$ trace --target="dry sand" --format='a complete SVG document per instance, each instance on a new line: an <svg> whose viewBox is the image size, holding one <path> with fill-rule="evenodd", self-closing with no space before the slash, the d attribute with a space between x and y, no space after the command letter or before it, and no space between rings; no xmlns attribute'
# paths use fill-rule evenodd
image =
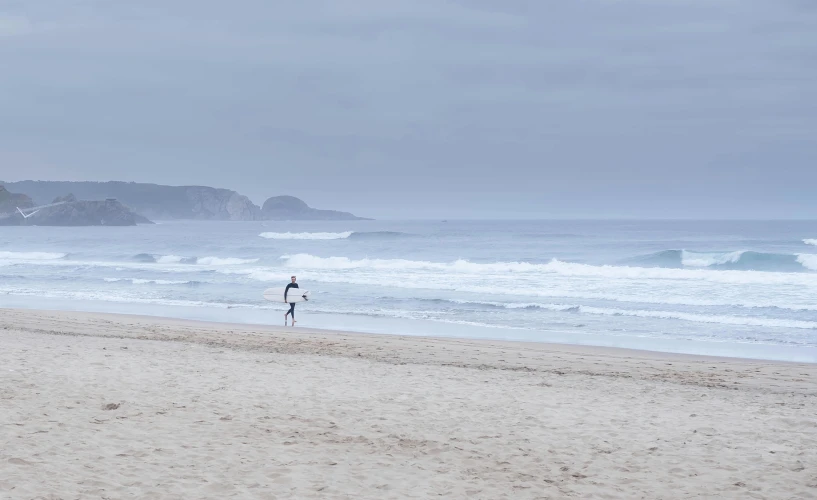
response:
<svg viewBox="0 0 817 500"><path fill-rule="evenodd" d="M817 365L683 356L605 348L373 335L206 323L142 317L60 312L0 310L0 499L61 498L424 498L442 496L453 498L817 498Z"/></svg>

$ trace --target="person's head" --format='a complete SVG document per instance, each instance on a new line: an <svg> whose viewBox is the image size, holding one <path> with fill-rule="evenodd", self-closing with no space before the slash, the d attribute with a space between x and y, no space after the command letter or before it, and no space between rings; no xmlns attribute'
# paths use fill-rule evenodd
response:
<svg viewBox="0 0 817 500"><path fill-rule="evenodd" d="M291 276L291 282L294 283L296 282L296 276Z"/></svg>

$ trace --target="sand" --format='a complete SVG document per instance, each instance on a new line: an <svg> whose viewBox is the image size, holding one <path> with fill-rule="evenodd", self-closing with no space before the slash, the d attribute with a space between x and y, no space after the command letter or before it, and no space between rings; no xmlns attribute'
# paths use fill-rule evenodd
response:
<svg viewBox="0 0 817 500"><path fill-rule="evenodd" d="M817 365L684 356L606 348L360 334L285 328L214 324L156 318L63 312L0 310L0 499L63 498L203 499L208 498L623 498L817 498Z"/></svg>

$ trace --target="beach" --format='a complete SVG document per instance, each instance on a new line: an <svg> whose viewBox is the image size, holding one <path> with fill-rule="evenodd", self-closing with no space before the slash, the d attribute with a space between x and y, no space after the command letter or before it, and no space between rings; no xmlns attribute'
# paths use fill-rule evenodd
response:
<svg viewBox="0 0 817 500"><path fill-rule="evenodd" d="M817 498L817 365L671 354L611 348L538 343L364 334L297 328L212 323L128 315L1 309L0 320L0 499L64 498L430 498Z"/></svg>

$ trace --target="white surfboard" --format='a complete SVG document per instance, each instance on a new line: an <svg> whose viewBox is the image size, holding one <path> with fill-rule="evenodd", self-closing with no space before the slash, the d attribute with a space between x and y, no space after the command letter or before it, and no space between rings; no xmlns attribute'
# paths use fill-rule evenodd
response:
<svg viewBox="0 0 817 500"><path fill-rule="evenodd" d="M290 288L290 289L286 297L286 303L294 303L307 301L309 298L309 291L299 288ZM274 302L284 303L284 297L285 287L281 287L279 288L270 288L264 291L263 294L264 299Z"/></svg>

